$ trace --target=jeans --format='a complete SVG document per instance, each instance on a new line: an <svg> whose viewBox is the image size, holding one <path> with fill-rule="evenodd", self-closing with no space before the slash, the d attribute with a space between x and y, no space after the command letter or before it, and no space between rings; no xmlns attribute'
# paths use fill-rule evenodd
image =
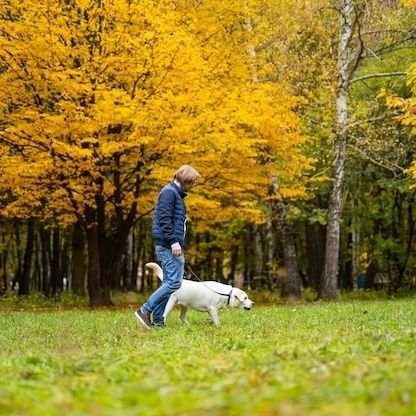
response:
<svg viewBox="0 0 416 416"><path fill-rule="evenodd" d="M141 308L143 312L152 313L153 311L153 323L160 323L164 321L163 315L165 307L169 299L170 295L181 287L184 271L184 261L185 263L184 255L178 256L173 256L171 249L156 245L155 248L157 258L161 265L163 272L163 281L161 286L150 296L145 304Z"/></svg>

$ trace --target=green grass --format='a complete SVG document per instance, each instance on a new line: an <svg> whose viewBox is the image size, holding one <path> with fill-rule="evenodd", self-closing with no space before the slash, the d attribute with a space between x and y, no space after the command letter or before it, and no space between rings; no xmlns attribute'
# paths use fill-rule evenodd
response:
<svg viewBox="0 0 416 416"><path fill-rule="evenodd" d="M130 309L92 311L88 310L6 311L0 314L0 415L121 415L199 415L282 415L287 416L310 415L416 415L416 331L415 327L416 298L391 300L363 300L314 303L292 306L277 305L257 306L250 312L229 309L220 311L221 327L215 328L208 324L206 314L190 311L191 327L180 325L177 309L169 318L168 328L146 331L139 326Z"/></svg>

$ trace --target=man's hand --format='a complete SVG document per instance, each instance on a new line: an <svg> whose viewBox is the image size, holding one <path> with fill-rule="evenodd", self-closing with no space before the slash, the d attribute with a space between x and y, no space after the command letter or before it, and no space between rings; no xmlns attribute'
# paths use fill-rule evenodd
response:
<svg viewBox="0 0 416 416"><path fill-rule="evenodd" d="M175 256L180 256L182 253L182 249L179 243L175 243L171 245L172 253Z"/></svg>

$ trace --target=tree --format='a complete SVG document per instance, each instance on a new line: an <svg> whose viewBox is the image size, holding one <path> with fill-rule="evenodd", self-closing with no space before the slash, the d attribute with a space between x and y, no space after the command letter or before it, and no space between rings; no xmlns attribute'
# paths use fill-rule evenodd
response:
<svg viewBox="0 0 416 416"><path fill-rule="evenodd" d="M352 0L342 0L340 6L340 17L341 21L338 51L338 74L339 78L336 93L336 107L337 113L335 133L335 158L333 166L333 182L329 199L326 239L324 272L319 290L319 298L334 298L337 292L340 227L340 223L342 212L342 192L345 170L345 155L348 130L348 88L351 77L361 58L362 46L361 41L354 45L354 39L358 26L358 12Z"/></svg>
<svg viewBox="0 0 416 416"><path fill-rule="evenodd" d="M346 149L349 133L350 106L348 97L351 83L357 81L351 78L359 66L367 57L390 51L398 45L408 41L414 37L413 27L395 33L392 37L384 24L390 17L391 21L387 23L394 30L397 23L391 16L395 16L395 8L388 4L384 4L347 0L341 0L339 4L340 22L340 31L338 47L338 80L336 92L336 115L332 183L329 200L327 224L324 271L319 291L319 297L331 299L337 295L338 282L340 239L340 223L342 216L343 189L345 174ZM388 17L383 21L381 11ZM384 77L398 74L383 74ZM371 76L377 77L378 73Z"/></svg>
<svg viewBox="0 0 416 416"><path fill-rule="evenodd" d="M206 183L188 204L203 207L200 217L207 223L220 222L238 213L248 215L254 213L254 202L266 192L267 169L255 160L260 149L269 144L287 155L302 140L293 111L295 101L281 86L271 83L253 84L248 73L246 55L240 49L242 34L237 2L230 5L217 1L205 2L196 7L180 2L137 0L39 2L31 0L11 0L1 13L0 56L0 109L3 121L0 137L3 152L0 156L2 208L4 215L23 218L38 218L46 222L65 224L79 223L85 231L88 250L88 292L91 306L111 304L110 292L112 277L117 275L130 230L137 221L150 213L159 186L170 177L177 166L184 163L194 163L204 176ZM297 176L298 168L289 170L282 157L279 169L289 177Z"/></svg>

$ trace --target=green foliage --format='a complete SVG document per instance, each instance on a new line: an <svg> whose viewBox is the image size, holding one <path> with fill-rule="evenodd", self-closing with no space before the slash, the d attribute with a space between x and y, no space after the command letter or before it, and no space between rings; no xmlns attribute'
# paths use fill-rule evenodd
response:
<svg viewBox="0 0 416 416"><path fill-rule="evenodd" d="M191 327L181 326L176 310L170 317L168 328L147 332L139 327L130 311L93 311L15 312L0 315L0 374L0 415L7 415L135 415L304 415L412 415L416 409L414 374L416 357L413 353L416 333L414 329L415 298L391 301L337 302L295 306L260 306L249 312L234 310L221 311L222 326L217 328L206 326L206 314L190 312Z"/></svg>

